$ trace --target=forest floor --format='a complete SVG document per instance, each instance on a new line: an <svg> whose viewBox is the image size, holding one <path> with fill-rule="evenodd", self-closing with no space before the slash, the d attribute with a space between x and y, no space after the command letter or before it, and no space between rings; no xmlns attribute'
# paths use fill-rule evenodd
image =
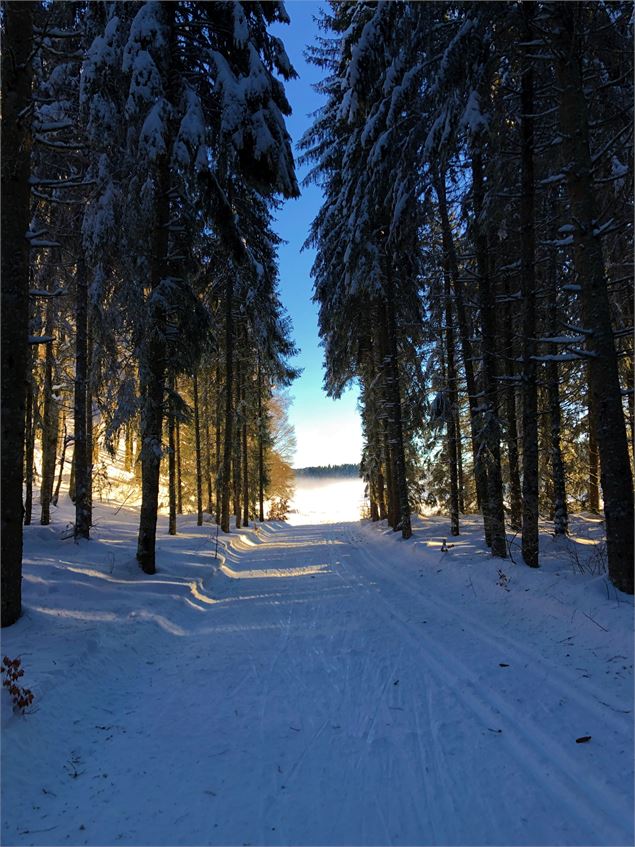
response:
<svg viewBox="0 0 635 847"><path fill-rule="evenodd" d="M271 523L219 537L217 558L214 526L181 518L178 537L169 538L161 518L157 575L143 576L134 562L135 513L99 505L91 542L63 541L64 508L51 527L27 527L23 618L3 634L3 654L22 657L25 684L36 696L28 715L13 714L3 690L2 844L273 845L425 844L430 845L622 845L633 844L633 602L596 573L601 523L589 514L573 518L571 540L541 536L544 567L534 572L519 563L518 543L510 538L514 561L492 559L483 547L477 519L465 519L460 537L443 553L449 523L440 517L421 520L407 543L381 525L356 522L312 524Z"/></svg>

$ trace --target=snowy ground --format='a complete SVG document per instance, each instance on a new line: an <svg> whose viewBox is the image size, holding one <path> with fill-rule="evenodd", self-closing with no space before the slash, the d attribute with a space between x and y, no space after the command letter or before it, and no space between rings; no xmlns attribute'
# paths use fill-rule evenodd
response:
<svg viewBox="0 0 635 847"><path fill-rule="evenodd" d="M576 542L542 538L545 566L538 571L491 559L483 550L475 520L447 553L441 550L448 523L437 517L418 524L413 540L405 543L383 526L351 522L267 525L221 538L216 566L214 528L182 519L178 538L168 538L162 518L158 574L144 577L134 564L135 515L101 505L93 541L59 540L64 515L50 528L32 526L26 531L25 615L3 634L3 653L24 659L24 684L36 692L33 712L22 717L2 709L2 844L172 845L233 844L624 845L633 844L633 603L600 576L576 573L569 548L585 563L601 528L593 517L575 518Z"/></svg>

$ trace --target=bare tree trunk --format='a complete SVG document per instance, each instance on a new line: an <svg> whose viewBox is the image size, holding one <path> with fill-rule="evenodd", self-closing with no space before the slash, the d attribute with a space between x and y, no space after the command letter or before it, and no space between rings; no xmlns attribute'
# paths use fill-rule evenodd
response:
<svg viewBox="0 0 635 847"><path fill-rule="evenodd" d="M65 415L63 413L62 418L62 428L61 449L60 464L57 482L51 503L56 507L58 504L65 463L65 459L69 440Z"/></svg>
<svg viewBox="0 0 635 847"><path fill-rule="evenodd" d="M231 471L234 435L233 419L234 415L233 403L234 387L234 319L233 315L234 303L234 275L230 267L227 277L225 295L225 399L224 448L221 489L222 493L221 524L222 532L230 532L230 502L232 483Z"/></svg>
<svg viewBox="0 0 635 847"><path fill-rule="evenodd" d="M458 405L458 390L457 392L457 407L455 411L455 430L457 434L456 444L457 446L457 464L458 484L459 506L459 511L462 515L466 513L465 500L465 492L462 451L462 439L460 415Z"/></svg>
<svg viewBox="0 0 635 847"><path fill-rule="evenodd" d="M507 557L500 452L500 428L497 405L495 309L488 264L488 249L487 236L482 221L484 190L481 156L477 143L474 148L472 160L475 240L478 277L479 302L482 330L483 384L484 385L483 446L486 452L487 500L483 505L484 513L488 516L492 555L502 558Z"/></svg>
<svg viewBox="0 0 635 847"><path fill-rule="evenodd" d="M130 421L128 421L125 426L124 447L125 451L124 458L124 468L126 472L131 472L133 468L134 458L134 452L133 429Z"/></svg>
<svg viewBox="0 0 635 847"><path fill-rule="evenodd" d="M399 523L392 529L401 529L403 539L409 539L412 534L410 510L408 495L408 483L406 473L404 443L402 420L401 397L395 304L394 280L390 269L386 281L386 312L388 351L386 372L389 401L389 416L392 446L394 453L396 477L396 490L399 513Z"/></svg>
<svg viewBox="0 0 635 847"><path fill-rule="evenodd" d="M210 515L213 514L213 498L211 449L210 426L210 419L211 415L210 404L210 373L209 368L205 368L203 372L204 380L204 400L203 402L205 462L205 476L207 492L207 511Z"/></svg>
<svg viewBox="0 0 635 847"><path fill-rule="evenodd" d="M241 425L242 417L240 387L241 377L241 368L240 359L237 358L235 368L236 368L235 379L235 398L236 430L232 460L232 467L233 477L232 481L233 505L233 510L237 529L241 527Z"/></svg>
<svg viewBox="0 0 635 847"><path fill-rule="evenodd" d="M89 526L93 526L93 492L94 470L98 462L99 454L98 440L95 436L95 422L93 412L93 382L92 371L93 351L91 317L90 308L88 308L87 315L87 368L86 391L86 438L87 470L86 506Z"/></svg>
<svg viewBox="0 0 635 847"><path fill-rule="evenodd" d="M176 511L178 515L183 515L183 495L182 476L181 453L180 422L177 418L175 427L176 451Z"/></svg>
<svg viewBox="0 0 635 847"><path fill-rule="evenodd" d="M459 498L457 452L457 436L456 423L458 404L457 375L455 361L455 347L449 271L446 261L444 269L445 340L447 364L447 380L449 403L450 408L447 423L447 441L450 478L450 534L457 537L460 531L459 524Z"/></svg>
<svg viewBox="0 0 635 847"><path fill-rule="evenodd" d="M175 377L173 373L171 376L171 396L168 414L168 478L169 500L169 512L168 535L177 535L177 490L176 467L176 425L174 405L174 394L176 390L175 383Z"/></svg>
<svg viewBox="0 0 635 847"><path fill-rule="evenodd" d="M521 103L521 199L520 210L521 260L521 284L523 300L523 367L522 400L523 416L522 553L525 563L531 567L539 567L539 535L538 526L539 512L538 489L538 420L536 351L535 240L534 134L534 83L532 61L528 54L530 48L522 47ZM532 21L534 10L525 2L522 6L524 37L525 42L529 43L532 36Z"/></svg>
<svg viewBox="0 0 635 847"><path fill-rule="evenodd" d="M455 296L462 355L470 413L471 437L477 505L481 510L486 500L486 490L487 484L485 464L483 460L483 452L480 448L481 440L476 381L474 371L474 356L465 299L464 285L459 273L456 251L447 206L445 164L435 178L435 190L438 200L442 231L443 247ZM489 535L488 526L485 532Z"/></svg>
<svg viewBox="0 0 635 847"><path fill-rule="evenodd" d="M589 361L590 389L600 457L602 491L604 503L609 577L616 587L629 594L633 593L633 570L634 540L632 475L628 447L601 238L593 233L600 222L600 208L595 198L593 182L593 164L590 151L588 117L581 66L582 44L576 28L580 16L568 5L554 8L555 19L554 38L557 49L556 72L559 85L561 133L568 195L574 227L574 261L580 283L584 327L590 332L589 343L594 355Z"/></svg>
<svg viewBox="0 0 635 847"><path fill-rule="evenodd" d="M383 465L385 472L386 518L389 526L396 530L399 519L399 506L394 458L394 453L392 448L389 415L390 397L387 381L388 347L386 310L384 304L379 303L374 307L377 330L377 342L373 346L376 372L380 375L377 381L377 387L380 397L378 404L378 417L380 432L380 442L383 455Z"/></svg>
<svg viewBox="0 0 635 847"><path fill-rule="evenodd" d="M591 391L589 387L587 398L587 413L588 447L587 449L589 474L589 481L588 510L597 515L600 511L600 504L599 481L600 477L599 464L599 452L596 432L595 415L592 408L593 402Z"/></svg>
<svg viewBox="0 0 635 847"><path fill-rule="evenodd" d="M242 493L243 499L243 526L249 527L249 471L248 448L247 404L245 378L244 371L241 383L241 389L243 408L242 439L242 459L243 481L243 489Z"/></svg>
<svg viewBox="0 0 635 847"><path fill-rule="evenodd" d="M509 471L510 497L510 528L517 532L522 528L522 495L518 443L518 430L516 408L516 349L512 329L514 322L514 316L510 296L509 279L507 278L505 288L505 294L508 299L505 309L505 334L504 345L506 353L506 375L510 377L505 395L506 439Z"/></svg>
<svg viewBox="0 0 635 847"><path fill-rule="evenodd" d="M258 467L259 489L259 522L264 522L264 498L265 476L264 449L265 427L263 396L264 387L263 384L263 377L260 359L258 357L258 368L257 372L258 386Z"/></svg>
<svg viewBox="0 0 635 847"><path fill-rule="evenodd" d="M202 527L203 523L202 473L202 462L200 432L200 417L199 402L198 377L196 369L193 374L193 392L194 412L195 434L196 479L197 505L197 525Z"/></svg>
<svg viewBox="0 0 635 847"><path fill-rule="evenodd" d="M90 519L88 503L88 480L90 473L89 469L92 459L89 453L88 435L89 423L87 398L88 368L88 288L84 263L80 257L77 264L76 285L76 335L75 358L74 407L74 451L75 473L75 538L89 538Z"/></svg>
<svg viewBox="0 0 635 847"><path fill-rule="evenodd" d="M1 339L2 409L1 420L2 440L0 454L1 478L1 626L11 626L21 615L21 603L23 516L22 485L23 481L26 389L28 356L29 286L29 252L25 233L29 230L30 211L31 85L32 71L30 62L33 44L33 14L40 4L27 2L4 2L3 8L2 69L2 208Z"/></svg>
<svg viewBox="0 0 635 847"><path fill-rule="evenodd" d="M43 392L42 451L42 472L40 494L41 514L40 521L41 525L48 525L50 521L50 505L53 492L57 459L57 451L59 416L59 406L57 398L54 393L54 381L55 355L52 342L46 346ZM50 337L54 329L53 306L51 297L47 302L47 313L45 325L45 334Z"/></svg>
<svg viewBox="0 0 635 847"><path fill-rule="evenodd" d="M36 423L35 407L37 403L35 385L34 362L34 355L29 355L30 366L27 381L25 440L25 487L24 510L24 525L30 525L32 520L33 488L35 441Z"/></svg>
<svg viewBox="0 0 635 847"><path fill-rule="evenodd" d="M221 479L222 468L221 463L222 459L221 448L222 416L222 378L220 361L218 361L216 367L216 406L215 429L215 486L216 508L216 522L219 526L221 522L221 502L222 498Z"/></svg>
<svg viewBox="0 0 635 847"><path fill-rule="evenodd" d="M565 471L561 446L561 406L559 366L557 361L547 361L546 366L546 386L550 425L550 445L551 473L553 481L553 511L554 535L566 535L568 531L568 509L567 504ZM559 327L558 317L556 256L553 250L549 268L549 293L550 297L548 330L550 335L557 335Z"/></svg>
<svg viewBox="0 0 635 847"><path fill-rule="evenodd" d="M145 574L155 574L155 555L163 429L163 407L165 391L166 351L161 327L156 327L145 340L141 356L140 381L143 400L141 419L142 442L141 457L142 491L137 552L137 559ZM169 157L164 153L156 164L156 183L157 223L153 236L153 252L150 277L150 287L154 292L169 271L169 238L171 173ZM175 29L174 24L175 5L168 2L160 5L166 19L166 27L169 33L169 42L166 47L166 57L174 54ZM171 77L171 67L166 67L167 76ZM169 139L166 139L166 149L170 148Z"/></svg>

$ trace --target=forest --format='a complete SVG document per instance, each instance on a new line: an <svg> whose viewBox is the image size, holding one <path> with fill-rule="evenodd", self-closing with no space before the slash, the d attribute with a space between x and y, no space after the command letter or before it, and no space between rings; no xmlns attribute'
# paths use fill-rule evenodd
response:
<svg viewBox="0 0 635 847"><path fill-rule="evenodd" d="M58 499L65 461L71 464L70 494L75 504L74 537L89 538L93 494L119 450L141 493L137 558L145 573L154 573L157 513L167 498L171 533L176 532L176 515L193 506L202 524L204 509L228 532L231 512L238 528L253 516L265 520L265 499L287 494L290 476L285 400L279 393L295 376L290 323L278 296L277 245L272 219L280 199L298 194L290 139L283 118L289 111L282 81L294 74L281 41L267 32L270 23L288 20L281 3L19 3L3 5L2 346L2 623L7 626L19 617L22 525L36 518L45 526ZM40 485L37 512L33 499L34 483Z"/></svg>
<svg viewBox="0 0 635 847"><path fill-rule="evenodd" d="M503 845L635 844L633 757L633 433L633 3L625 2L290 0L123 0L3 0L0 7L2 80L1 239L1 843L19 845Z"/></svg>
<svg viewBox="0 0 635 847"><path fill-rule="evenodd" d="M343 464L339 465L332 465L310 466L302 468L294 468L294 477L300 477L316 478L323 477L358 477L360 472L360 466L353 464Z"/></svg>
<svg viewBox="0 0 635 847"><path fill-rule="evenodd" d="M457 536L463 514L481 512L485 542L494 557L507 557L506 531L520 533L524 563L539 567L539 517L552 519L554 534L566 535L571 509L604 514L609 578L621 591L633 592L632 14L630 3L344 3L320 13L318 39L306 49L321 73L324 104L300 142L301 160L324 197L306 242L316 253L313 271L327 393L336 398L352 383L358 384L365 445L361 461L373 521L385 520L408 539L413 515L424 505L446 512ZM154 573L157 514L167 504L173 533L178 513L195 507L200 524L206 511L224 532L264 516L265 500L290 493L292 453L276 453L276 425L290 435L283 390L298 375L292 361L296 346L278 287L276 208L300 193L285 118L290 111L283 83L296 75L281 42L268 28L289 19L282 3L68 3L8 2L3 5L2 327L2 624L19 618L23 523L49 523L66 464L72 468L69 492L75 504L74 537L89 538L94 489L108 476L108 458L120 454L140 493L137 559L144 572ZM271 462L278 463L281 492L271 483Z"/></svg>
<svg viewBox="0 0 635 847"><path fill-rule="evenodd" d="M361 469L368 484L372 520L386 520L407 539L411 533L411 515L423 501L450 514L452 536L460 533L461 513L482 512L485 541L494 557L507 557L506 530L521 534L524 563L539 567L538 518L549 517L556 535L566 535L569 510L604 511L609 577L623 591L633 593L633 463L632 110L633 8L619 3L340 3L322 16L322 38L309 48L311 60L323 70L325 105L300 144L311 176L323 189L324 202L306 243L317 249L314 277L325 356L325 390L336 398L354 379L359 383L365 443Z"/></svg>

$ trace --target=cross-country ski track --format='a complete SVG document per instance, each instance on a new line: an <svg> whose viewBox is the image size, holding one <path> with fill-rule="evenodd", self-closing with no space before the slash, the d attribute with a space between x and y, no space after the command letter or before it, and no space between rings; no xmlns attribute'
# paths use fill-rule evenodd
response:
<svg viewBox="0 0 635 847"><path fill-rule="evenodd" d="M447 552L442 551L443 520L423 521L407 543L381 526L357 522L314 525L267 524L221 536L216 559L214 529L185 520L179 537L161 540L158 574L140 575L131 556L135 524L112 519L90 543L60 542L52 528L30 527L32 563L25 568L26 614L3 638L3 653L20 656L37 699L32 714L14 715L3 705L3 844L277 844L576 845L632 843L632 602L610 590L605 578L581 577L554 566L535 572L513 562L493 560L482 546L474 521Z"/></svg>

